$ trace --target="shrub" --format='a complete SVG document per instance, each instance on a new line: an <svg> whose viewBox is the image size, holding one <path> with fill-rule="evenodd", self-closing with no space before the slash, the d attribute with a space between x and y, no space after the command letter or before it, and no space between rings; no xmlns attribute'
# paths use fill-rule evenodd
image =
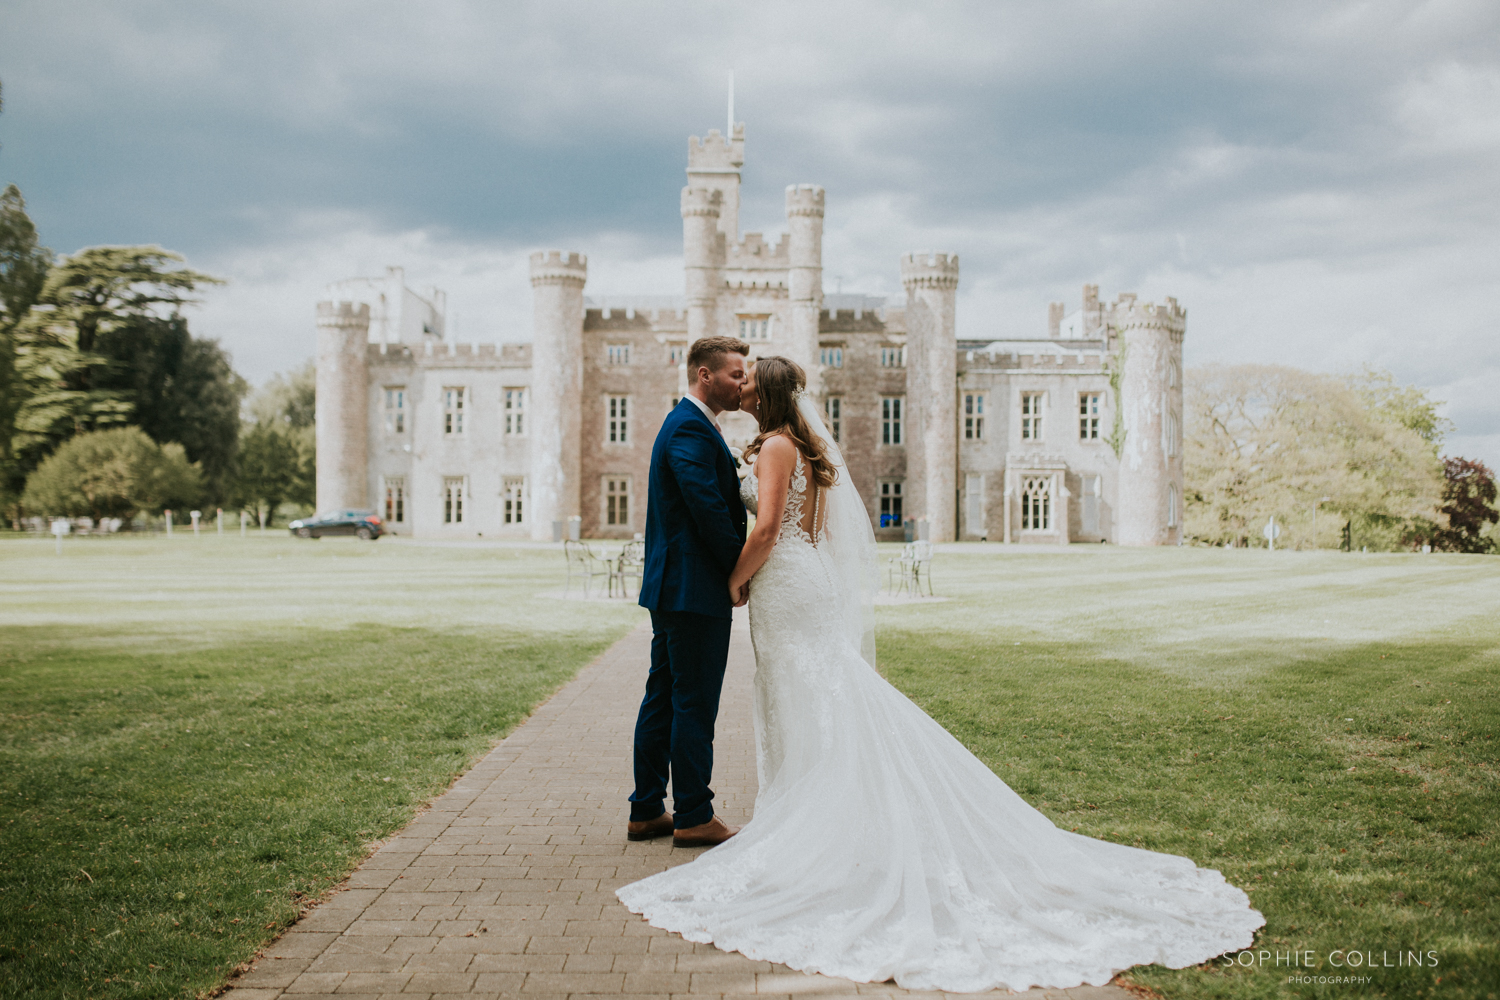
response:
<svg viewBox="0 0 1500 1000"><path fill-rule="evenodd" d="M137 427L123 427L82 434L64 443L28 477L21 504L32 514L60 516L90 516L96 520L113 517L128 521L139 513L158 513L164 508L193 505L201 497L203 485L200 467L188 462L181 444L158 445Z"/></svg>

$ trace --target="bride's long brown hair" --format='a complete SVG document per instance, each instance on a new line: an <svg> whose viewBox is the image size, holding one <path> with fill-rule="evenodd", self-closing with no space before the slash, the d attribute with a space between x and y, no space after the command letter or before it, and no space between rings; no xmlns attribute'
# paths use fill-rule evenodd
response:
<svg viewBox="0 0 1500 1000"><path fill-rule="evenodd" d="M813 430L798 409L796 394L806 388L806 374L798 364L784 357L773 356L759 359L754 364L755 387L759 398L759 434L742 455L747 462L758 453L766 440L779 434L786 434L803 456L818 487L829 488L836 482L838 468L827 458L827 445Z"/></svg>

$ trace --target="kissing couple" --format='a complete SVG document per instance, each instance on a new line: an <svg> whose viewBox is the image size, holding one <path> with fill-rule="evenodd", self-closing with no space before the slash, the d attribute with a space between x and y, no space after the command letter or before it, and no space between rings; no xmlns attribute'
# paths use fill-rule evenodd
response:
<svg viewBox="0 0 1500 1000"><path fill-rule="evenodd" d="M656 926L747 957L860 982L894 981L903 988L960 992L1105 984L1126 967L1154 963L1180 969L1249 946L1265 918L1219 873L1182 858L1089 838L1057 828L876 671L873 620L878 574L871 518L807 390L804 370L784 357L749 359L750 345L730 337L707 337L692 343L687 361L690 391L668 415L654 443L650 465L641 604L652 612L651 662L634 737L634 781L627 835L634 841L670 836L678 847L711 847L695 859L616 890L624 905ZM732 608L747 604L755 660L753 714L759 787L752 820L738 830L714 814L711 781L714 731L730 640ZM760 432L742 456L752 469L742 481L715 419L733 409L755 416ZM669 778L674 809L665 810ZM757 517L746 536L747 509Z"/></svg>

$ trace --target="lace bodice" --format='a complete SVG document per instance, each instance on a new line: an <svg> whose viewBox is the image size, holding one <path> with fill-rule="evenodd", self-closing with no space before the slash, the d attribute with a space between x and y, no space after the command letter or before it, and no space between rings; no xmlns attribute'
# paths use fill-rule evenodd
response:
<svg viewBox="0 0 1500 1000"><path fill-rule="evenodd" d="M787 499L781 520L780 537L791 536L815 546L817 543L802 526L809 497L809 481L803 456L798 452L793 473L789 482ZM752 463L748 474L741 482L741 498L747 510L758 516L759 483ZM818 514L816 488L814 486L813 501L815 524Z"/></svg>

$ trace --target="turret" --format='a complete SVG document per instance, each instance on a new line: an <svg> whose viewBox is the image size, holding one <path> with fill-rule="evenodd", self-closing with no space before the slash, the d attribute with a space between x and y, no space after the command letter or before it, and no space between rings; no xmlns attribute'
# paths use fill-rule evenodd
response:
<svg viewBox="0 0 1500 1000"><path fill-rule="evenodd" d="M703 187L685 187L681 195L681 210L683 221L685 274L689 341L694 341L702 337L717 334L717 301L721 284L726 242L719 225L723 196L720 190Z"/></svg>
<svg viewBox="0 0 1500 1000"><path fill-rule="evenodd" d="M953 541L956 529L957 381L956 294L959 278L959 257L955 254L920 252L903 255L899 264L906 295L908 395L907 400L907 510L915 516L928 518L932 541Z"/></svg>
<svg viewBox="0 0 1500 1000"><path fill-rule="evenodd" d="M580 514L583 292L587 275L587 260L583 254L552 250L533 253L530 258L530 278L533 289L533 331L529 442L532 537L540 541L553 538L553 523Z"/></svg>
<svg viewBox="0 0 1500 1000"><path fill-rule="evenodd" d="M822 275L822 247L825 195L823 187L808 184L789 186L786 190L786 208L789 231L789 249L788 294L790 309L790 330L785 353L807 371L809 379L808 391L816 397L821 393L818 341L819 317L823 302Z"/></svg>
<svg viewBox="0 0 1500 1000"><path fill-rule="evenodd" d="M744 124L735 124L732 136L728 138L711 129L703 139L693 135L689 140L687 175L688 187L718 191L721 195L720 212L717 225L730 245L738 242L738 221L740 181L740 171L744 162Z"/></svg>
<svg viewBox="0 0 1500 1000"><path fill-rule="evenodd" d="M1116 358L1124 357L1118 398L1113 404L1121 409L1124 439L1120 454L1116 540L1121 545L1163 545L1180 543L1184 481L1181 447L1183 400L1181 365L1186 312L1170 297L1164 304L1136 303L1134 295L1122 295L1110 311L1109 324L1117 334Z"/></svg>
<svg viewBox="0 0 1500 1000"><path fill-rule="evenodd" d="M323 301L316 306L317 350L315 383L316 503L318 510L334 508L365 508L368 503L367 461L368 439L368 378L366 357L370 323L369 304Z"/></svg>

